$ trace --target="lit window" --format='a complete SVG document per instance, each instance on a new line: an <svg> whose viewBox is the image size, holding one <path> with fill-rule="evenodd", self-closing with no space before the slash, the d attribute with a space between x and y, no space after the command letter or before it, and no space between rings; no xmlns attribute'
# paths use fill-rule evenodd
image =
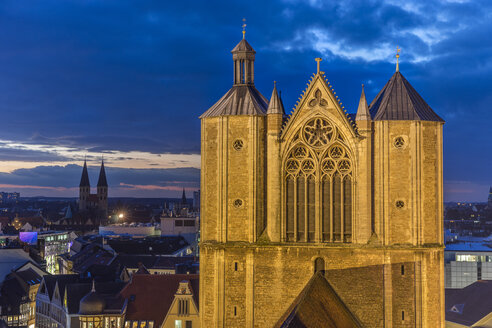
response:
<svg viewBox="0 0 492 328"><path fill-rule="evenodd" d="M175 320L175 328L182 328L182 320Z"/></svg>

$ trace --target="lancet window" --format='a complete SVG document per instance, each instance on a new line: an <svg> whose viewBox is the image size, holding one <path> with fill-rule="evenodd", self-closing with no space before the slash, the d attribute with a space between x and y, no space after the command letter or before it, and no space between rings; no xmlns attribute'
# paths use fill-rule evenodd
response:
<svg viewBox="0 0 492 328"><path fill-rule="evenodd" d="M284 236L286 241L293 242L352 242L353 193L353 160L341 134L335 126L328 120L317 116L309 121L297 132L284 162Z"/></svg>

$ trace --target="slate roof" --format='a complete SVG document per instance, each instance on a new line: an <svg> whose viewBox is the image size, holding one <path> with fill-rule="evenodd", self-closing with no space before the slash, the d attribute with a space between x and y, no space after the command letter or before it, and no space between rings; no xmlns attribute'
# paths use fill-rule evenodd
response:
<svg viewBox="0 0 492 328"><path fill-rule="evenodd" d="M114 262L120 263L122 267L131 268L129 269L138 268L140 264L144 266L148 269L168 269L170 270L175 269L177 265L185 263L198 263L198 259L196 259L192 256L180 256L176 257L172 256L165 256L143 255L118 255Z"/></svg>
<svg viewBox="0 0 492 328"><path fill-rule="evenodd" d="M268 107L268 100L252 85L234 85L226 94L203 114L199 117L201 118L232 115L265 115Z"/></svg>
<svg viewBox="0 0 492 328"><path fill-rule="evenodd" d="M255 52L251 45L243 38L233 49L231 52L231 53L247 51L255 53Z"/></svg>
<svg viewBox="0 0 492 328"><path fill-rule="evenodd" d="M61 275L46 275L44 276L44 280L47 290L50 299L52 299L53 294L57 281L59 287L60 295L63 295L65 288L65 286L69 283L75 283L79 281L79 275L75 274L63 274Z"/></svg>
<svg viewBox="0 0 492 328"><path fill-rule="evenodd" d="M42 280L42 276L40 275L31 268L21 271L15 272L15 276L16 275L28 285L34 285L39 284Z"/></svg>
<svg viewBox="0 0 492 328"><path fill-rule="evenodd" d="M492 281L488 280L481 281L478 281L462 289L445 289L445 315L446 321L449 321L467 326L471 326L492 312L492 298L489 296L492 295Z"/></svg>
<svg viewBox="0 0 492 328"><path fill-rule="evenodd" d="M364 90L364 85L362 85L362 90L358 108L355 119L356 121L363 120L371 120L371 116L368 107Z"/></svg>
<svg viewBox="0 0 492 328"><path fill-rule="evenodd" d="M444 122L444 120L436 114L411 85L398 70L391 78L370 104L369 109L373 120L410 120L427 121Z"/></svg>
<svg viewBox="0 0 492 328"><path fill-rule="evenodd" d="M276 84L274 84L274 87L267 110L267 114L281 114L285 115L285 112L283 104L281 99L277 91Z"/></svg>
<svg viewBox="0 0 492 328"><path fill-rule="evenodd" d="M73 283L66 286L67 296L67 306L69 314L74 314L79 312L80 300L91 291L92 283L88 280L84 283ZM98 292L105 296L107 301L106 308L113 310L123 307L124 299L117 297L115 297L122 289L125 285L125 283L119 282L111 282L97 283L96 281L95 285Z"/></svg>
<svg viewBox="0 0 492 328"><path fill-rule="evenodd" d="M0 284L12 270L16 270L27 262L31 261L31 258L27 252L22 249L18 248L19 249L0 249Z"/></svg>
<svg viewBox="0 0 492 328"><path fill-rule="evenodd" d="M331 328L347 328L362 327L359 321L333 289L322 273L318 272L312 277L308 283L274 327L279 328L316 328L320 327Z"/></svg>
<svg viewBox="0 0 492 328"><path fill-rule="evenodd" d="M88 173L86 161L84 161L83 171L82 173L81 180L79 186L80 187L86 187L90 186L89 178Z"/></svg>
<svg viewBox="0 0 492 328"><path fill-rule="evenodd" d="M14 278L10 278L3 282L0 292L0 314L5 315L7 314L12 315L16 315L20 314L20 304L27 301L26 299L27 295L27 290L21 284L18 280Z"/></svg>
<svg viewBox="0 0 492 328"><path fill-rule="evenodd" d="M129 299L127 307L125 320L154 320L154 327L160 327L168 312L181 281L186 280L190 281L191 288L193 292L193 297L196 305L199 305L198 297L199 295L199 275L187 275L183 274L167 275L150 275L143 274L139 275L133 275L131 282L119 293L122 297Z"/></svg>
<svg viewBox="0 0 492 328"><path fill-rule="evenodd" d="M166 236L160 237L149 237L132 239L118 238L108 238L107 243L117 254L138 254L171 255L184 248L190 245L182 236Z"/></svg>
<svg viewBox="0 0 492 328"><path fill-rule="evenodd" d="M97 185L99 187L107 187L108 185L106 177L105 169L104 164L104 162L102 162L101 165L99 177Z"/></svg>

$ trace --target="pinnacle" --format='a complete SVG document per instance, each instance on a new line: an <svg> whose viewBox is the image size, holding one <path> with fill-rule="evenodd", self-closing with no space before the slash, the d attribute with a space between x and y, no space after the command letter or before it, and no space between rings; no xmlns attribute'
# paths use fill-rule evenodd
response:
<svg viewBox="0 0 492 328"><path fill-rule="evenodd" d="M364 89L364 85L362 85L362 90L358 108L356 116L356 121L370 121L371 119L365 95Z"/></svg>

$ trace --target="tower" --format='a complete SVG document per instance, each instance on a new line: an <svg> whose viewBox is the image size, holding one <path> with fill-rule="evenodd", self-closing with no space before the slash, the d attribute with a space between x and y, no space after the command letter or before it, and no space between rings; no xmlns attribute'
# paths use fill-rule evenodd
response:
<svg viewBox="0 0 492 328"><path fill-rule="evenodd" d="M79 210L86 210L87 208L88 203L90 194L90 185L87 167L86 161L84 161L84 164L81 178L79 186Z"/></svg>
<svg viewBox="0 0 492 328"><path fill-rule="evenodd" d="M369 105L362 90L356 115L348 114L320 68L321 58L317 59L317 71L311 78L290 116L286 116L275 84L269 103L254 86L254 50L244 38L233 50L234 85L222 98L201 116L202 129L200 283L200 314L202 327L320 327L329 319L337 326L366 327L444 327L444 289L442 227L442 126L444 122L425 102L398 70Z"/></svg>
<svg viewBox="0 0 492 328"><path fill-rule="evenodd" d="M201 167L201 215L207 218L201 226L201 240L206 241L201 247L201 256L205 258L200 264L200 286L214 286L204 293L200 292L205 304L211 304L205 311L199 310L203 319L202 327L229 326L234 314L239 318L239 323L251 325L252 307L245 304L253 301L252 289L245 290L244 286L252 286L253 253L249 250L238 249L231 252L218 245L242 243L251 244L257 241L265 226L264 202L265 190L265 123L268 100L254 87L254 67L255 51L244 37L232 51L234 66L234 82L232 88L215 104L200 117L202 122ZM232 278L236 281L236 285L227 284L228 293L236 296L243 301L236 304L230 302L224 293L224 283ZM234 277L229 276L231 269L235 272ZM215 292L221 293L217 298Z"/></svg>
<svg viewBox="0 0 492 328"><path fill-rule="evenodd" d="M266 175L267 179L266 184L268 187L266 191L267 195L267 204L270 205L266 207L267 222L272 222L267 225L268 229L268 235L271 241L278 242L281 240L280 222L280 216L281 194L278 192L281 186L280 169L280 148L279 137L285 115L283 104L276 87L276 82L274 86L267 110L267 116L266 133L267 145L266 152L267 170Z"/></svg>
<svg viewBox="0 0 492 328"><path fill-rule="evenodd" d="M98 209L102 211L103 211L104 214L107 214L108 206L108 185L105 172L104 161L102 161L101 164L99 176L97 185L97 189Z"/></svg>

